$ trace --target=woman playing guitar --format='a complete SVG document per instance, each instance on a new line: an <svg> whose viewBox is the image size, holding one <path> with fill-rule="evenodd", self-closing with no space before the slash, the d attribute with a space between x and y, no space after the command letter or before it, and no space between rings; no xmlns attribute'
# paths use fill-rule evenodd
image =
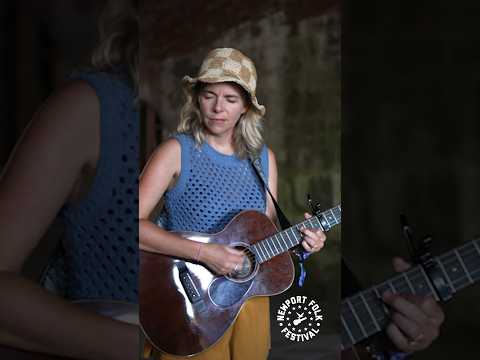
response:
<svg viewBox="0 0 480 360"><path fill-rule="evenodd" d="M255 95L257 77L254 63L238 50L229 48L212 49L203 62L197 78L185 77L183 81L186 97L177 134L159 146L151 157L141 176L139 189L140 247L146 250L202 263L215 273L225 275L242 269L245 257L241 251L224 245L200 243L183 238L169 231L193 231L207 233L219 232L240 210L254 209L267 214L270 219L275 220L275 211L272 203L252 167L249 156L260 157L263 171L273 196L277 194L277 168L273 152L265 146L260 132L261 120L265 112L265 107L259 104ZM235 322L215 345L191 358L213 360L267 359L270 346L269 309L269 297L255 297L245 303ZM316 252L322 248L326 238L322 231L304 228L302 245L307 252ZM164 209L159 219L160 227L149 219L151 212L163 197ZM160 359L171 359L171 355L161 354Z"/></svg>

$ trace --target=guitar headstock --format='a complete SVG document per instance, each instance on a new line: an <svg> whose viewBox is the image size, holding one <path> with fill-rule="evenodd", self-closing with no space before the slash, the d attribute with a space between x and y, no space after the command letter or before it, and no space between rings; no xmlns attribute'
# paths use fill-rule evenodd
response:
<svg viewBox="0 0 480 360"><path fill-rule="evenodd" d="M322 210L319 203L314 204L311 198L310 194L307 194L307 199L312 215L316 217L321 226L322 230L327 231L333 226L341 223L341 206L340 204L334 207L327 210Z"/></svg>
<svg viewBox="0 0 480 360"><path fill-rule="evenodd" d="M307 194L307 201L310 208L311 214L318 217L321 216L322 210L321 211L321 206L318 202L314 204L313 202L310 194Z"/></svg>

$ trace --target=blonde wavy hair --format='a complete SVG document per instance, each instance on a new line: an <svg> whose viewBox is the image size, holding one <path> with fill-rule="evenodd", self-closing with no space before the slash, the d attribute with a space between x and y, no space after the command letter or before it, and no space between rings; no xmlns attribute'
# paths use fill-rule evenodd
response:
<svg viewBox="0 0 480 360"><path fill-rule="evenodd" d="M106 0L98 21L99 38L99 42L92 55L91 61L93 66L98 70L105 71L110 71L121 65L127 66L128 72L136 90L138 89L139 81L139 24L138 20L139 16L138 0Z"/></svg>
<svg viewBox="0 0 480 360"><path fill-rule="evenodd" d="M233 145L235 153L239 158L243 159L251 156L256 157L258 156L264 143L262 132L262 117L251 103L248 93L240 86L233 82L226 82L241 90L244 100L248 106L248 110L240 118L235 127L233 135ZM194 84L186 84L184 87L185 102L181 109L180 116L180 122L177 128L177 132L192 135L197 145L201 145L205 140L205 130L200 111L198 101L198 96L202 90L207 84L199 81Z"/></svg>

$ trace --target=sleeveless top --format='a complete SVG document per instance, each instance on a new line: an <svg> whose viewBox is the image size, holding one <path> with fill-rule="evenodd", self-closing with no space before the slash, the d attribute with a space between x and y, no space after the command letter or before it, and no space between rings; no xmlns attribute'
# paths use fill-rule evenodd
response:
<svg viewBox="0 0 480 360"><path fill-rule="evenodd" d="M60 214L64 221L66 229L63 244L65 255L66 297L70 299L106 299L138 302L138 188L139 114L134 103L134 93L131 85L123 73L113 73L85 72L75 74L70 78L85 80L95 91L100 103L101 133L100 155L95 176L88 195L77 204L64 206Z"/></svg>
<svg viewBox="0 0 480 360"><path fill-rule="evenodd" d="M250 159L240 159L234 155L226 155L218 152L206 142L197 147L191 135L179 134L175 136L181 146L181 171L177 182L174 187L166 192L164 196L164 205L161 213L156 223L169 231L195 231L205 233L214 233L222 230L229 221L242 210L252 209L262 212L266 211L266 197L264 186L254 171ZM264 175L268 180L268 148L264 145L261 151L260 158Z"/></svg>

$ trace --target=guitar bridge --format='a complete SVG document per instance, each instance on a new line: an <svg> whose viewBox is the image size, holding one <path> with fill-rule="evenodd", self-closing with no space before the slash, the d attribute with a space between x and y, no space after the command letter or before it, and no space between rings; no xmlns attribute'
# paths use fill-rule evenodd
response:
<svg viewBox="0 0 480 360"><path fill-rule="evenodd" d="M184 268L180 269L179 274L180 281L191 303L194 304L202 300L199 292L196 287L190 274L187 267L184 264Z"/></svg>

